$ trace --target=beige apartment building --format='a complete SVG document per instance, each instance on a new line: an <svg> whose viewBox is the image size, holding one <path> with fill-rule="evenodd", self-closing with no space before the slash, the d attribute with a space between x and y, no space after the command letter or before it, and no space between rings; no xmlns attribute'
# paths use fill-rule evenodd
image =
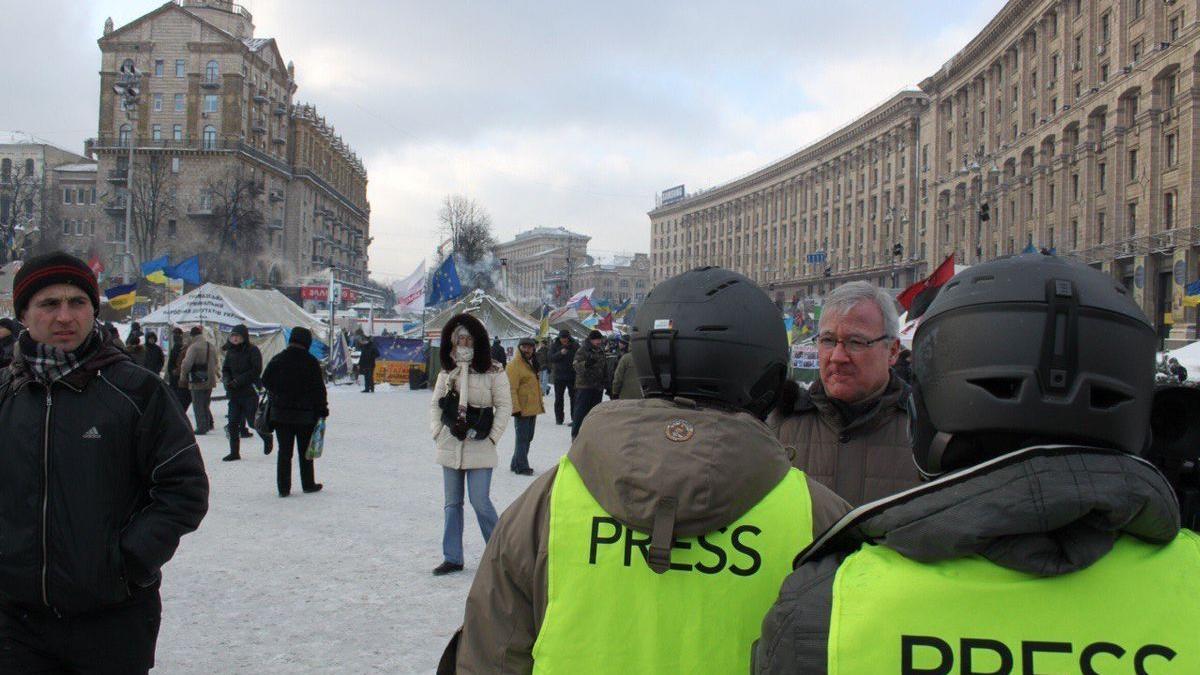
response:
<svg viewBox="0 0 1200 675"><path fill-rule="evenodd" d="M619 303L629 300L636 306L643 301L650 288L650 265L649 256L644 253L637 253L631 256L617 256L611 261L597 262L579 267L571 282L570 291L566 297L576 292L590 288L594 289L593 297ZM566 281L557 274L549 277L550 282Z"/></svg>
<svg viewBox="0 0 1200 675"><path fill-rule="evenodd" d="M287 283L313 271L332 268L337 279L362 282L367 276L366 244L369 240L369 206L366 201L366 173L361 162L312 107L292 105L297 88L294 65L283 60L275 39L255 37L252 14L228 0L174 0L117 29L108 21L99 44L102 55L98 137L88 142L98 161L102 211L109 242L102 254L109 269L119 270L124 249L124 210L129 176L128 155L131 143L135 154L134 182L141 178L138 167L151 155L170 173L163 183L174 209L158 233L151 257L167 253L176 258L202 253L202 263L220 264L213 230L222 227L222 204L230 201L234 185L250 185L249 208L262 217L262 248L248 270L238 270L238 276L273 284ZM130 116L123 108L123 99L113 91L123 64L133 65L143 72L140 102ZM334 217L349 224L348 229L334 223Z"/></svg>
<svg viewBox="0 0 1200 675"><path fill-rule="evenodd" d="M1184 285L1200 276L1200 228L1194 219L1200 196L1192 187L1200 156L1196 133L1197 67L1200 63L1200 0L1010 0L983 30L915 92L905 92L841 130L782 161L719 187L651 210L653 279L659 280L693 265L712 262L742 270L779 296L818 295L846 279L865 278L899 289L951 254L964 265L1033 248L1072 257L1106 271L1126 286L1172 345L1196 338L1196 311L1182 304ZM861 147L869 172L887 167L885 147L892 146L893 180L890 205L881 185L876 209L868 199L865 219L858 219L857 196L847 198L845 181L859 170L838 140L854 130L876 142ZM805 262L813 250L825 253L828 264ZM882 133L872 118L906 133ZM831 189L829 224L825 224L825 190ZM897 101L912 101L895 122ZM886 259L896 243L903 244L903 254ZM820 178L832 174L834 182L826 186Z"/></svg>
<svg viewBox="0 0 1200 675"><path fill-rule="evenodd" d="M521 307L532 310L545 304L570 297L571 293L562 294L570 287L565 283L569 273L573 276L576 270L593 262L586 252L590 236L573 232L563 227L538 227L517 234L513 240L496 245L493 249L493 254L503 265L506 272L506 294Z"/></svg>
<svg viewBox="0 0 1200 675"><path fill-rule="evenodd" d="M59 234L70 228L69 250L85 255L92 249L91 236L95 234L96 220L96 164L81 155L44 143L0 143L0 243L0 260L6 261L14 257L50 250L59 242Z"/></svg>

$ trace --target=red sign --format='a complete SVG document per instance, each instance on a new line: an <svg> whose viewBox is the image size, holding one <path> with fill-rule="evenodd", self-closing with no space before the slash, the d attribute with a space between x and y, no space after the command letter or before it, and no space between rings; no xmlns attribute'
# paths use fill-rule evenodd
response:
<svg viewBox="0 0 1200 675"><path fill-rule="evenodd" d="M321 302L326 302L328 299L328 285L321 285L319 286L301 286L301 298L304 300L309 300ZM356 292L350 289L341 288L341 301L346 302L353 303L357 301L358 297Z"/></svg>

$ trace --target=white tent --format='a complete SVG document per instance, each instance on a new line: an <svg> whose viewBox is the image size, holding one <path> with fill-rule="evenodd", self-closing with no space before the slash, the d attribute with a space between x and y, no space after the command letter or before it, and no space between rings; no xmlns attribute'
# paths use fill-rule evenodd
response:
<svg viewBox="0 0 1200 675"><path fill-rule="evenodd" d="M227 336L238 323L246 325L254 342L262 352L264 362L286 347L284 331L300 325L311 330L315 339L324 343L327 339L327 327L277 290L245 289L206 283L172 302L159 308L141 320L143 329L180 326L203 325Z"/></svg>

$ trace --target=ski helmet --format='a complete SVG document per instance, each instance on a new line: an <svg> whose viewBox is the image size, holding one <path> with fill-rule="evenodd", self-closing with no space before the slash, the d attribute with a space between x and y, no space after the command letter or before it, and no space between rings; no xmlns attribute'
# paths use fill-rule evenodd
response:
<svg viewBox="0 0 1200 675"><path fill-rule="evenodd" d="M632 334L631 353L646 397L683 397L719 401L763 418L776 401L788 373L787 340L780 311L755 283L739 273L716 267L703 267L677 275L655 286L639 308Z"/></svg>
<svg viewBox="0 0 1200 675"><path fill-rule="evenodd" d="M914 457L923 474L933 475L970 466L1010 451L1042 443L1072 443L1109 448L1135 454L1143 451L1148 438L1157 339L1153 327L1125 290L1110 276L1080 263L1055 257L1032 254L994 260L962 271L944 286L925 314L914 338L912 391L909 406Z"/></svg>

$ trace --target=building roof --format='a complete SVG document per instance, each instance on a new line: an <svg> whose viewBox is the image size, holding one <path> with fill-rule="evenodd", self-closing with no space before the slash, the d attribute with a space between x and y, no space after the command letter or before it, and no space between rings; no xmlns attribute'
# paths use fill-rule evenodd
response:
<svg viewBox="0 0 1200 675"><path fill-rule="evenodd" d="M570 231L563 227L536 227L526 231L516 234L513 241L517 241L537 237L547 236L556 237L568 236L574 238L580 238L586 240L591 240L590 236Z"/></svg>
<svg viewBox="0 0 1200 675"><path fill-rule="evenodd" d="M52 168L54 171L74 173L85 173L90 172L95 173L98 167L97 163L79 163L75 164L67 164Z"/></svg>
<svg viewBox="0 0 1200 675"><path fill-rule="evenodd" d="M245 38L241 40L252 52L256 52L267 45L271 42L271 38Z"/></svg>

